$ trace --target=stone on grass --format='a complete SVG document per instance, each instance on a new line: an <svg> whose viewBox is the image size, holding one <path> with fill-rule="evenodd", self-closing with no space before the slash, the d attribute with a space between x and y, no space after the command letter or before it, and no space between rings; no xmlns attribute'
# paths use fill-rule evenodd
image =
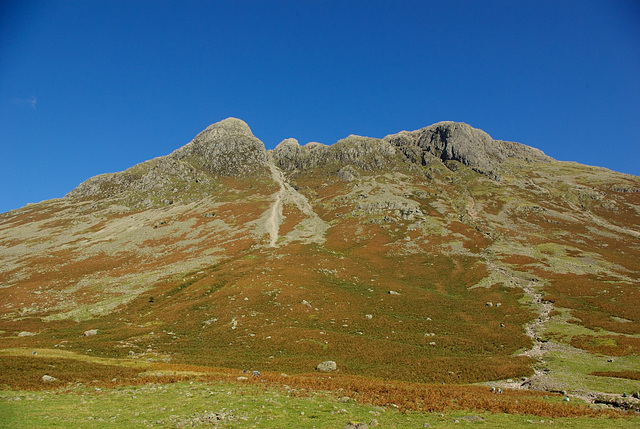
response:
<svg viewBox="0 0 640 429"><path fill-rule="evenodd" d="M49 375L43 375L41 379L42 379L43 382L53 382L57 381L57 378L54 377Z"/></svg>
<svg viewBox="0 0 640 429"><path fill-rule="evenodd" d="M320 363L319 363L316 368L318 371L325 372L329 372L337 370L337 365L335 361L325 361Z"/></svg>
<svg viewBox="0 0 640 429"><path fill-rule="evenodd" d="M25 331L19 332L17 336L20 337L35 336L36 334L31 332Z"/></svg>
<svg viewBox="0 0 640 429"><path fill-rule="evenodd" d="M460 419L470 423L484 423L485 421L486 420L482 417L477 415L467 415L469 416L464 416L460 417Z"/></svg>
<svg viewBox="0 0 640 429"><path fill-rule="evenodd" d="M92 329L84 332L83 335L86 337L97 335L98 331L97 329Z"/></svg>
<svg viewBox="0 0 640 429"><path fill-rule="evenodd" d="M368 429L369 427L367 424L359 422L349 422L348 424L343 427L343 429Z"/></svg>

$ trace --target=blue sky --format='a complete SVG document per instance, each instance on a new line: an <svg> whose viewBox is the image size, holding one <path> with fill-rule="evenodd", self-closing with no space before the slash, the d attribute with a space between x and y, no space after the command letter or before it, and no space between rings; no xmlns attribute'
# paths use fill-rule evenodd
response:
<svg viewBox="0 0 640 429"><path fill-rule="evenodd" d="M541 149L553 157L640 175L640 2L632 0L606 1L535 0L501 1L282 1L0 0L0 213L32 202L61 197L90 176L120 170L183 146L208 125L233 115L246 121L269 149L287 137L330 144L350 134L379 137L400 131L417 129L442 120L462 121L483 129L497 139L518 141Z"/></svg>

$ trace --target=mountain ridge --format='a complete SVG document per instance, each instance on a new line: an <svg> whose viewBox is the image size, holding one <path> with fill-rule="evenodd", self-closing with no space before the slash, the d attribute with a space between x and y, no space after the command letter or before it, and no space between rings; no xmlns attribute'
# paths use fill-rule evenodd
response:
<svg viewBox="0 0 640 429"><path fill-rule="evenodd" d="M187 193L193 183L208 184L210 175L233 176L258 174L266 175L270 155L278 167L288 172L313 168L332 163L344 164L367 171L376 171L395 167L401 169L424 166L437 161L457 161L493 179L500 180L500 165L505 159L514 158L527 162L548 162L552 159L539 150L519 143L494 140L486 133L463 123L444 121L413 131L404 131L388 135L381 139L351 135L331 145L324 145L312 142L302 146L293 138L282 140L273 150L267 150L262 142L254 136L249 126L242 119L228 118L211 125L197 135L192 141L168 154L136 165L122 172L104 174L90 178L68 193L65 197L78 198L100 195L112 196L129 188L147 193L157 190L159 183L163 188L176 181L182 186L177 189ZM160 203L167 204L173 199L162 199Z"/></svg>
<svg viewBox="0 0 640 429"><path fill-rule="evenodd" d="M0 216L0 337L7 348L71 348L87 355L193 365L255 368L302 374L314 371L320 359L336 361L341 372L349 375L431 383L491 383L495 386L572 392L595 400L595 392L622 394L635 386L625 371L640 373L640 315L635 304L640 297L640 191L640 178L603 169L556 161L532 147L496 140L464 123L442 122L414 131L404 131L378 139L351 135L330 146L287 139L268 152L243 121L233 118L209 126L184 147L121 172L90 178L63 198L23 207ZM567 370L566 361L581 361Z"/></svg>

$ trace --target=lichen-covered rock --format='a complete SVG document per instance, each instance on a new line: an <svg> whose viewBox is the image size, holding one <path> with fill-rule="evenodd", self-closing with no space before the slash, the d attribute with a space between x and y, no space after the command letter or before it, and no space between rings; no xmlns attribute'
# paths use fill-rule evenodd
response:
<svg viewBox="0 0 640 429"><path fill-rule="evenodd" d="M320 363L319 363L316 368L318 371L325 372L329 372L337 370L337 365L335 361L325 361Z"/></svg>
<svg viewBox="0 0 640 429"><path fill-rule="evenodd" d="M184 160L211 173L224 176L236 176L256 173L266 166L268 159L264 144L253 135L248 125L239 119L229 118L208 127L194 138L192 142L172 153L170 157L180 160Z"/></svg>
<svg viewBox="0 0 640 429"><path fill-rule="evenodd" d="M288 171L310 169L333 165L342 168L349 166L366 171L373 171L392 167L399 162L403 162L403 158L396 156L396 149L388 143L379 139L351 135L330 146L323 145L318 143L310 143L301 147L295 139L287 139L280 143L272 152L274 160L279 167Z"/></svg>
<svg viewBox="0 0 640 429"><path fill-rule="evenodd" d="M413 162L417 162L420 158L424 164L432 157L444 161L458 161L481 173L495 178L499 177L499 170L500 164L509 158L516 158L527 161L547 162L552 160L540 150L518 143L497 140L493 140L486 132L472 127L467 124L448 121L444 121L412 132L405 131L385 137L384 140L395 146L403 148L401 152ZM415 150L406 149L419 147L422 151L421 157Z"/></svg>
<svg viewBox="0 0 640 429"><path fill-rule="evenodd" d="M445 121L411 132L404 131L378 139L352 135L330 146L315 143L302 146L294 139L285 139L271 152L278 167L288 171L312 169L333 165L341 166L338 174L341 179L348 181L354 180L352 171L344 170L347 166L365 171L393 170L426 165L436 161L443 162L449 169L456 170L461 163L479 172L495 179L500 178L501 164L509 158L515 158L529 162L546 162L552 160L541 151L522 144L492 139L487 133L463 123Z"/></svg>
<svg viewBox="0 0 640 429"><path fill-rule="evenodd" d="M311 143L301 146L296 139L285 139L269 154L260 140L253 135L248 125L239 119L229 118L209 126L195 137L191 142L168 155L139 164L122 172L99 175L89 179L67 194L67 198L116 198L122 204L135 209L142 209L196 201L214 192L218 177L244 178L258 176L269 177L270 155L277 167L288 172L325 168L327 174L335 174L339 179L350 182L367 173L423 170L428 178L435 163L454 171L465 165L476 171L495 179L501 179L502 164L510 158L540 162L552 160L539 150L517 143L494 140L486 133L463 123L442 122L411 132L404 131L379 139L352 135L329 146L318 143ZM417 211L402 213L402 219L411 220L420 215Z"/></svg>
<svg viewBox="0 0 640 429"><path fill-rule="evenodd" d="M89 179L67 194L67 198L77 199L91 197L107 198L118 197L127 206L138 209L170 205L176 202L191 202L211 193L215 185L215 177L243 177L262 174L267 175L268 156L263 143L252 134L248 125L239 119L229 118L209 126L196 136L191 142L168 155L139 164L122 172L103 174Z"/></svg>

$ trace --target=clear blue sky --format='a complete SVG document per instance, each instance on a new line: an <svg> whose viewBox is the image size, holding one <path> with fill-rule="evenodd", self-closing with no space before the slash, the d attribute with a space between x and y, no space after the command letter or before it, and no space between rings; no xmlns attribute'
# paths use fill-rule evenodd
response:
<svg viewBox="0 0 640 429"><path fill-rule="evenodd" d="M233 115L246 121L269 149L285 138L332 143L350 134L379 137L402 130L414 130L441 120L464 121L500 139L518 141L541 149L551 156L640 175L640 3L636 0L602 1L577 0L493 1L286 1L0 0L0 213L46 199L60 197L91 176L120 170L183 146L208 125Z"/></svg>

